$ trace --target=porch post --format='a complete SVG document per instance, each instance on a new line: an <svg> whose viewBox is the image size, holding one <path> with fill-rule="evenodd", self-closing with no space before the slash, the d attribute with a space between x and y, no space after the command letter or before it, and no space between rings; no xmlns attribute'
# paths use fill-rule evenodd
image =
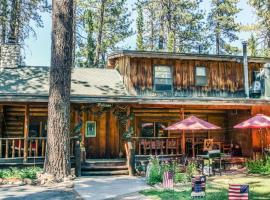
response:
<svg viewBox="0 0 270 200"><path fill-rule="evenodd" d="M28 161L27 160L28 154L28 143L29 127L29 105L27 105L29 104L25 105L25 109L24 124L24 162Z"/></svg>
<svg viewBox="0 0 270 200"><path fill-rule="evenodd" d="M182 134L181 145L181 152L184 156L185 152L185 132L186 131L182 130ZM184 110L185 109L181 108L181 120L184 120Z"/></svg>

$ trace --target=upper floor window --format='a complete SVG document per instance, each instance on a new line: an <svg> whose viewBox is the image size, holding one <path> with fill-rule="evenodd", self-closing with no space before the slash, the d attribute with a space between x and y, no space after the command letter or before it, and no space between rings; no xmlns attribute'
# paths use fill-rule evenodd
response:
<svg viewBox="0 0 270 200"><path fill-rule="evenodd" d="M170 66L154 66L154 87L156 91L171 91L172 89L172 70Z"/></svg>
<svg viewBox="0 0 270 200"><path fill-rule="evenodd" d="M196 66L195 71L195 85L198 86L206 86L207 84L207 72L206 67L202 66Z"/></svg>

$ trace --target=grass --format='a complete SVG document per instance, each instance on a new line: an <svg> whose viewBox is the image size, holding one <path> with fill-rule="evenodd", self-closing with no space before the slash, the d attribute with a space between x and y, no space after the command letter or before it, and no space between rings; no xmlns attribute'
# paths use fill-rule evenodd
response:
<svg viewBox="0 0 270 200"><path fill-rule="evenodd" d="M210 200L228 200L228 187L229 183L249 184L250 189L249 196L250 200L270 200L270 176L256 175L245 175L240 175L218 176L211 177L208 181L207 179L206 197L203 199ZM181 188L182 192L175 192L167 190L161 190L155 189L145 190L140 193L144 195L151 199L156 200L183 200L187 199L188 200L192 198L190 197L191 191L191 186L187 187L178 188L181 186L176 186L176 190Z"/></svg>

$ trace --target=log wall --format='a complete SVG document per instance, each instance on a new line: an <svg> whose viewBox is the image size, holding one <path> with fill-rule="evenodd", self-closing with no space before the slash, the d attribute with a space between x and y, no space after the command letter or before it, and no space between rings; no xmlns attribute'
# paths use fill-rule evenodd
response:
<svg viewBox="0 0 270 200"><path fill-rule="evenodd" d="M195 72L195 66L205 66L207 70L207 74L208 80L207 86L203 87L197 87L201 90L205 92L214 91L227 91L231 93L239 92L240 91L244 91L244 79L243 64L235 61L215 61L193 60L162 59L150 58L137 58L121 57L116 60L115 66L123 76L126 84L129 90L135 89L138 91L153 90L153 65L165 65L172 66L173 70L173 82L175 91L188 90L196 88L195 83L194 70ZM263 66L259 63L249 63L249 79L251 85L252 75L252 71L257 71Z"/></svg>

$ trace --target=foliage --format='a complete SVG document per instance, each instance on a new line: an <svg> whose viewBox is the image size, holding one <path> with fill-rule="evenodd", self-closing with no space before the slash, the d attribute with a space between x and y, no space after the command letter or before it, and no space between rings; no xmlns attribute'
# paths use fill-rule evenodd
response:
<svg viewBox="0 0 270 200"><path fill-rule="evenodd" d="M136 22L137 32L136 45L138 50L144 50L143 36L144 26L144 20L143 15L142 6L143 5L139 4L137 6L137 17Z"/></svg>
<svg viewBox="0 0 270 200"><path fill-rule="evenodd" d="M248 52L250 56L257 56L258 53L257 49L258 43L257 45L257 40L254 35L255 34L252 34L248 41Z"/></svg>
<svg viewBox="0 0 270 200"><path fill-rule="evenodd" d="M162 174L160 162L158 158L152 157L151 159L150 157L150 161L149 163L150 167L149 168L150 171L147 173L149 173L149 177L147 179L147 183L150 185L154 185L158 183L162 182Z"/></svg>
<svg viewBox="0 0 270 200"><path fill-rule="evenodd" d="M270 174L270 157L266 157L265 159L257 160L249 160L246 164L247 168L249 173L258 174Z"/></svg>
<svg viewBox="0 0 270 200"><path fill-rule="evenodd" d="M27 1L15 0L1 0L0 3L0 43L8 42L8 40L17 41L15 42L23 43L25 39L31 35L36 36L35 31L31 22L34 22L35 26L39 27L43 27L43 22L40 14L43 12L49 12L52 7L48 4L48 0L31 0Z"/></svg>
<svg viewBox="0 0 270 200"><path fill-rule="evenodd" d="M35 179L37 175L37 173L42 171L42 169L38 167L33 167L19 168L12 167L12 168L5 169L1 169L0 172L0 178L4 178L5 179L10 178L14 178L25 179L23 178Z"/></svg>
<svg viewBox="0 0 270 200"><path fill-rule="evenodd" d="M169 171L173 173L174 175L174 182L179 183L185 183L191 181L191 177L197 173L197 171L195 163L190 163L186 166L186 170L187 171L183 172L180 170L181 168L177 161L163 162L161 162L158 158L154 157L153 156L150 160L149 165L150 165L148 174L149 174L147 181L148 184L153 185L159 183L161 183L163 179L163 176L164 172Z"/></svg>
<svg viewBox="0 0 270 200"><path fill-rule="evenodd" d="M186 171L187 174L189 179L191 180L191 177L197 173L197 167L195 163L193 162L189 162L187 166Z"/></svg>
<svg viewBox="0 0 270 200"><path fill-rule="evenodd" d="M262 52L263 56L269 56L270 58L270 1L268 0L249 0L250 5L255 8L257 16L258 16L257 22L257 28L253 30L258 31L258 35L259 43L262 43Z"/></svg>
<svg viewBox="0 0 270 200"><path fill-rule="evenodd" d="M133 127L130 127L128 130L123 133L122 138L124 140L128 141L134 136L134 132Z"/></svg>
<svg viewBox="0 0 270 200"><path fill-rule="evenodd" d="M87 62L81 62L81 60L86 61L93 61L93 65L96 67L101 67L105 64L105 60L107 55L112 49L116 48L116 44L128 37L132 34L132 30L130 28L131 21L130 18L130 12L128 12L127 4L127 0L77 0L76 19L76 37L77 41L76 48L76 54L79 58L76 58L76 62L82 64L79 66L85 67ZM88 50L89 46L91 50Z"/></svg>
<svg viewBox="0 0 270 200"><path fill-rule="evenodd" d="M237 33L238 33L240 29L240 25L236 22L236 16L240 11L239 7L238 9L236 4L240 1L238 0L222 0L224 1L216 0L212 0L211 3L211 9L208 18L209 30L211 31L210 35L211 41L215 46L216 54L222 54L226 53L230 54L235 53L238 51L236 47L231 46L230 43L237 40L238 38Z"/></svg>
<svg viewBox="0 0 270 200"><path fill-rule="evenodd" d="M145 31L144 32L145 48L149 50L165 50L169 51L184 52L189 52L197 49L199 45L202 45L203 41L202 33L203 27L203 12L199 8L200 0L188 0L174 1L176 0L168 1L158 0L154 1L150 0L143 0L142 6L143 10L144 16Z"/></svg>

